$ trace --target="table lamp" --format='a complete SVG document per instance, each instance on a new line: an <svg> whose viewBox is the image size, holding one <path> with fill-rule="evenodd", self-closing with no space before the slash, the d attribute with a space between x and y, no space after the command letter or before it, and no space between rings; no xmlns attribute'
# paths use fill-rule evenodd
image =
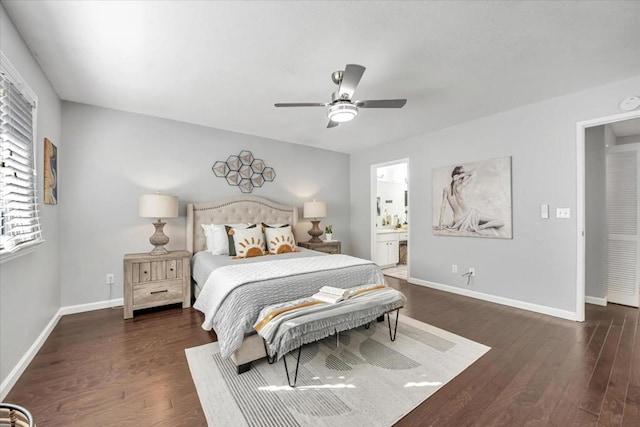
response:
<svg viewBox="0 0 640 427"><path fill-rule="evenodd" d="M168 250L164 247L169 241L169 237L164 234L163 230L165 223L161 221L161 218L174 218L178 216L178 201L177 197L160 194L149 194L140 196L139 203L139 217L154 218L158 219L153 224L155 228L155 233L149 239L150 243L155 247L150 253L150 255L160 255L167 254Z"/></svg>
<svg viewBox="0 0 640 427"><path fill-rule="evenodd" d="M319 238L324 232L319 228L320 221L317 219L326 217L327 210L325 202L320 202L315 200L308 202L304 202L303 211L303 216L306 218L311 218L312 227L307 233L313 237L308 241L311 243L323 243Z"/></svg>

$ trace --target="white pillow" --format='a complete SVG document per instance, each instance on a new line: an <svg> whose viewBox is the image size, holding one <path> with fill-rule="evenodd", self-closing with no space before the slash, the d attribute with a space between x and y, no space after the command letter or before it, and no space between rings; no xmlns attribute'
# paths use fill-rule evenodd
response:
<svg viewBox="0 0 640 427"><path fill-rule="evenodd" d="M225 227L225 225L211 224L200 224L204 232L206 241L206 250L214 255L229 255L229 242ZM232 224L228 226L236 228L245 228L249 226L245 222L240 224Z"/></svg>
<svg viewBox="0 0 640 427"><path fill-rule="evenodd" d="M266 255L264 236L261 227L241 228L233 227L229 233L232 237L236 255L239 258L248 258L258 256Z"/></svg>
<svg viewBox="0 0 640 427"><path fill-rule="evenodd" d="M272 226L268 226L264 228L268 252L271 254L278 254L291 252L295 252L295 240L292 232L291 225L277 227L276 229Z"/></svg>

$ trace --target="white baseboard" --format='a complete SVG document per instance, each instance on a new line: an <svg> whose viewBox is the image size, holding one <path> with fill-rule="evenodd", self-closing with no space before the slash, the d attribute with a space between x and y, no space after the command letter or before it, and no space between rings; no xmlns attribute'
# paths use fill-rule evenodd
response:
<svg viewBox="0 0 640 427"><path fill-rule="evenodd" d="M110 300L97 302L70 306L61 307L59 313L61 315L66 315L97 310L101 309L114 307L123 305L123 298L118 298Z"/></svg>
<svg viewBox="0 0 640 427"><path fill-rule="evenodd" d="M59 321L60 317L60 310L53 317L35 341L0 385L0 401L3 401L6 396L22 374L26 368L33 359Z"/></svg>
<svg viewBox="0 0 640 427"><path fill-rule="evenodd" d="M14 385L38 352L63 315L79 313L117 306L123 304L123 298L111 300L71 306L61 307L52 318L41 333L12 370L0 385L0 400L2 402Z"/></svg>
<svg viewBox="0 0 640 427"><path fill-rule="evenodd" d="M588 296L585 296L585 302L590 304L602 306L607 306L607 297L605 296L604 298Z"/></svg>
<svg viewBox="0 0 640 427"><path fill-rule="evenodd" d="M577 313L550 307L492 295L453 286L413 278L409 278L408 282L456 294L513 307L570 320L577 320Z"/></svg>

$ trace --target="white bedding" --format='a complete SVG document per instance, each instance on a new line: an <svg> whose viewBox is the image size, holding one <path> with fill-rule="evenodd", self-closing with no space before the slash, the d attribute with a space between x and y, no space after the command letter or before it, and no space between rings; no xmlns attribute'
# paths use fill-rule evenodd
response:
<svg viewBox="0 0 640 427"><path fill-rule="evenodd" d="M317 254L305 253L303 258L279 258L281 255L262 257L258 257L261 262L249 263L239 263L220 267L213 270L207 279L193 307L205 313L205 320L202 327L207 330L214 329L219 340L222 357L228 357L240 346L245 334L253 332L252 326L255 322L261 309L265 306L310 296L326 285L342 288L349 288L360 285L375 283L384 283L384 278L378 266L370 261L345 255L333 255ZM198 270L197 262L194 262L194 273Z"/></svg>

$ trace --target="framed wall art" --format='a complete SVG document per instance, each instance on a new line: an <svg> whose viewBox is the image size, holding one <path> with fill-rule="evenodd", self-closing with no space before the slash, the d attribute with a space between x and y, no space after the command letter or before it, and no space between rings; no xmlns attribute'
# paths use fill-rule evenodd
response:
<svg viewBox="0 0 640 427"><path fill-rule="evenodd" d="M57 148L48 138L44 138L44 187L44 204L57 205L57 200L58 196L57 191Z"/></svg>
<svg viewBox="0 0 640 427"><path fill-rule="evenodd" d="M482 161L458 164L434 169L432 175L432 229L434 235L512 239L511 156Z"/></svg>

